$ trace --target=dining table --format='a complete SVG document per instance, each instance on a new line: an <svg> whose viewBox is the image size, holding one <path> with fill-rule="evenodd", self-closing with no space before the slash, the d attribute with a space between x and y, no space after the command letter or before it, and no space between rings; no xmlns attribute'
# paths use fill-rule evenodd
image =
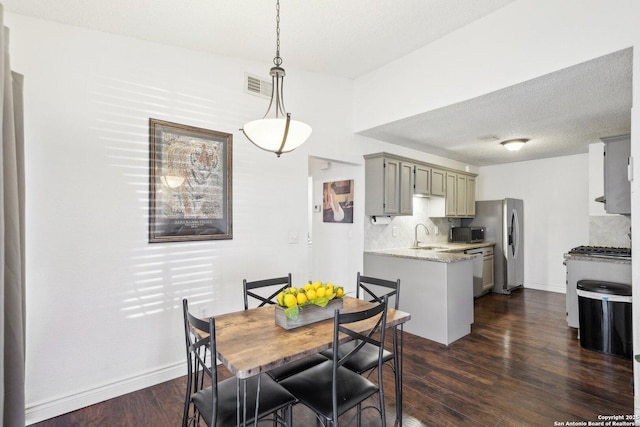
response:
<svg viewBox="0 0 640 427"><path fill-rule="evenodd" d="M217 358L238 380L238 398L241 384L247 379L294 361L319 353L332 347L334 330L334 317L288 330L275 323L275 304L266 306L228 313L215 316ZM395 379L399 389L402 390L403 324L411 319L410 314L390 307L387 310L386 328L392 328L393 350L397 356L395 370ZM344 295L342 313L362 311L376 304ZM376 319L369 319L351 325L357 332L363 332L371 328ZM396 421L402 426L402 392L396 398ZM353 339L345 334L339 334L341 343ZM246 421L246 414L241 417L238 413L238 421L242 418ZM238 408L241 406L238 399Z"/></svg>

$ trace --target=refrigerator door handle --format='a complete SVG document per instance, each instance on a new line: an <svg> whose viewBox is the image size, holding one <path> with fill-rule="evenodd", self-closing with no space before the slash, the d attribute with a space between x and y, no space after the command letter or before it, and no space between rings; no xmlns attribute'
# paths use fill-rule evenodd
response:
<svg viewBox="0 0 640 427"><path fill-rule="evenodd" d="M512 221L511 234L510 239L512 243L512 253L514 258L517 258L519 250L519 230L520 230L518 217L517 210L513 209L512 212Z"/></svg>

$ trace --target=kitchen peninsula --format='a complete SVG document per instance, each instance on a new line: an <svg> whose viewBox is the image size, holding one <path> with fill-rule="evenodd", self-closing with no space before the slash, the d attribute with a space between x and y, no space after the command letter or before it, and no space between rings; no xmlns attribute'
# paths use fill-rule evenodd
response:
<svg viewBox="0 0 640 427"><path fill-rule="evenodd" d="M364 275L378 277L401 279L400 309L412 313L412 321L405 325L405 330L416 335L447 345L470 333L471 325L474 321L473 270L474 255L467 255L462 252L466 249L463 245L443 244L436 247L428 247L416 249L404 248L364 251ZM482 246L475 243L474 247Z"/></svg>

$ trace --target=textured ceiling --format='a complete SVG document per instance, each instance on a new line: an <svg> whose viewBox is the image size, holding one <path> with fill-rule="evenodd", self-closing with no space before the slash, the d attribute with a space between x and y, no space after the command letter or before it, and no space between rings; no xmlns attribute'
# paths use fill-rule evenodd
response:
<svg viewBox="0 0 640 427"><path fill-rule="evenodd" d="M477 98L364 131L362 135L477 165L486 165L553 157L587 152L589 143L596 142L602 137L630 132L632 53L630 49L600 58ZM438 39L507 5L515 0L351 0L293 1L281 0L281 53L285 68L356 78ZM264 62L268 68L275 53L275 1L250 0L2 0L5 11L189 49ZM507 152L498 142L511 138L527 138L531 139L519 153Z"/></svg>
<svg viewBox="0 0 640 427"><path fill-rule="evenodd" d="M467 101L428 112L362 132L366 136L480 166L586 153L590 143L599 142L600 138L630 133L630 114L632 102L632 51L631 48L608 55ZM501 141L524 137L530 140L519 152L509 152L500 145Z"/></svg>

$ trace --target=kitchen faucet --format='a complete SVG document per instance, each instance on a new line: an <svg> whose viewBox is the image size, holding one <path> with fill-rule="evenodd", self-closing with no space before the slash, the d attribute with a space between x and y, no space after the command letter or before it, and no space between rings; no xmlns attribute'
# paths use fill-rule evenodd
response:
<svg viewBox="0 0 640 427"><path fill-rule="evenodd" d="M416 224L414 232L414 240L413 247L417 248L418 246L419 248L418 233L418 228L419 226L423 226L427 235L430 235L428 227L424 224L423 223L419 223L417 224Z"/></svg>

